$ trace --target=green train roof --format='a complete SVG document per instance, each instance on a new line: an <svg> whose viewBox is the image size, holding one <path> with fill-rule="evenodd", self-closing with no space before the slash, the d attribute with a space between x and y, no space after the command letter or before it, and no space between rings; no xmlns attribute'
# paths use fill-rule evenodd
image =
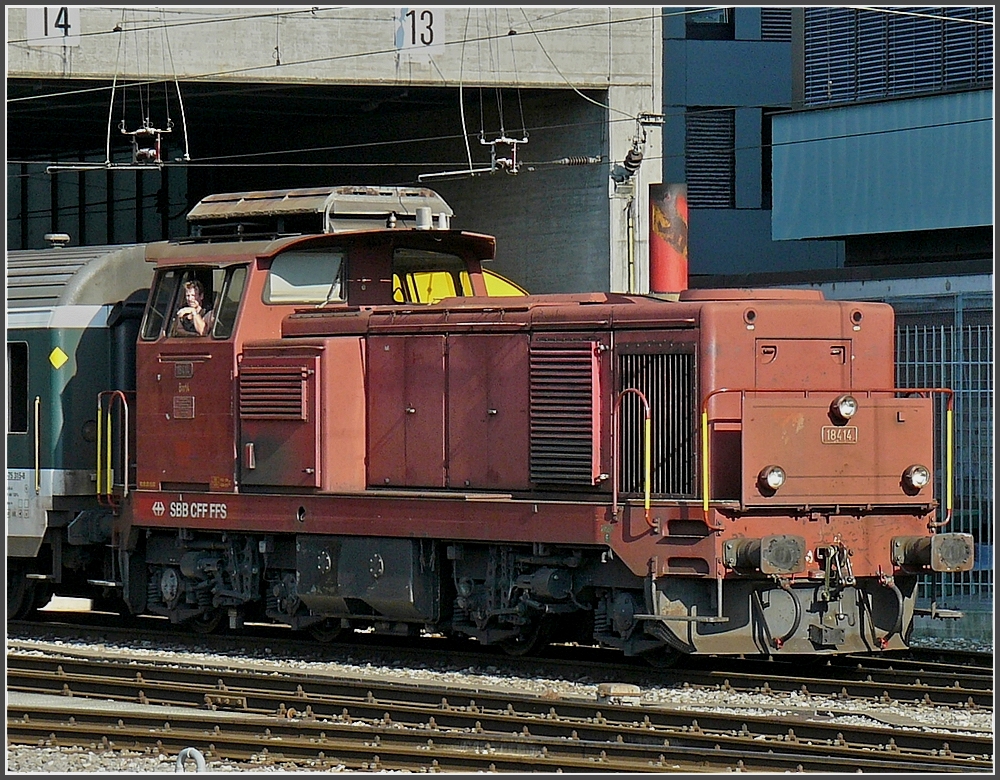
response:
<svg viewBox="0 0 1000 780"><path fill-rule="evenodd" d="M132 245L68 247L9 251L7 255L7 309L44 308L69 305L96 305L113 304L126 299L135 292L150 287L155 265L145 261L145 244Z"/></svg>

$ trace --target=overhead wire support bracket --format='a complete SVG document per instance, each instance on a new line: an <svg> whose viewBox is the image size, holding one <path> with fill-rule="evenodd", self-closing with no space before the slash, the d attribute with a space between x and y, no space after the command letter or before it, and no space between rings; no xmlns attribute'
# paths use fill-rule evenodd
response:
<svg viewBox="0 0 1000 780"><path fill-rule="evenodd" d="M481 137L480 144L490 146L491 150L491 172L498 170L503 170L508 173L513 174L517 174L521 168L517 158L517 145L528 143L528 138L515 139L507 137L503 132L501 136L495 139L488 141ZM500 145L509 146L511 150L510 157L498 157L496 148L498 144Z"/></svg>
<svg viewBox="0 0 1000 780"><path fill-rule="evenodd" d="M522 165L517 156L517 146L528 142L527 137L516 139L510 138L503 134L498 138L488 141L480 136L480 144L491 147L491 158L490 167L472 168L432 173L418 174L417 181L422 182L433 179L456 178L463 176L474 176L482 174L492 174L501 170L513 175L519 172ZM497 157L497 144L502 145L509 145L511 149L510 157Z"/></svg>

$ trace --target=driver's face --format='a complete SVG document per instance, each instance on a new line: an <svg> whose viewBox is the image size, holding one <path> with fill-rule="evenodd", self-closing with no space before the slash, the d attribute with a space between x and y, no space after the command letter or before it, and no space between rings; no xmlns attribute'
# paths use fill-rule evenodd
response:
<svg viewBox="0 0 1000 780"><path fill-rule="evenodd" d="M196 307L200 306L201 300L201 296L197 290L193 288L189 288L185 290L185 300L188 307Z"/></svg>

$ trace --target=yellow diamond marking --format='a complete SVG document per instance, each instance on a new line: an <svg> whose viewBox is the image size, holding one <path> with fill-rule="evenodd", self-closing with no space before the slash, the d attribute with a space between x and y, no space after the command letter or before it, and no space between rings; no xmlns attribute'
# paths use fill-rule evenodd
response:
<svg viewBox="0 0 1000 780"><path fill-rule="evenodd" d="M68 361L69 357L61 348L55 347L49 355L49 359L54 368L59 369Z"/></svg>

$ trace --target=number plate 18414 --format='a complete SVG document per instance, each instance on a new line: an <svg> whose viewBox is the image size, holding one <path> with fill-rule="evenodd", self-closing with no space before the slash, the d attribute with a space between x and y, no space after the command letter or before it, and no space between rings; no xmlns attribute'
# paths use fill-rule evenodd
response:
<svg viewBox="0 0 1000 780"><path fill-rule="evenodd" d="M823 426L821 430L821 440L823 444L854 444L858 443L858 426Z"/></svg>

